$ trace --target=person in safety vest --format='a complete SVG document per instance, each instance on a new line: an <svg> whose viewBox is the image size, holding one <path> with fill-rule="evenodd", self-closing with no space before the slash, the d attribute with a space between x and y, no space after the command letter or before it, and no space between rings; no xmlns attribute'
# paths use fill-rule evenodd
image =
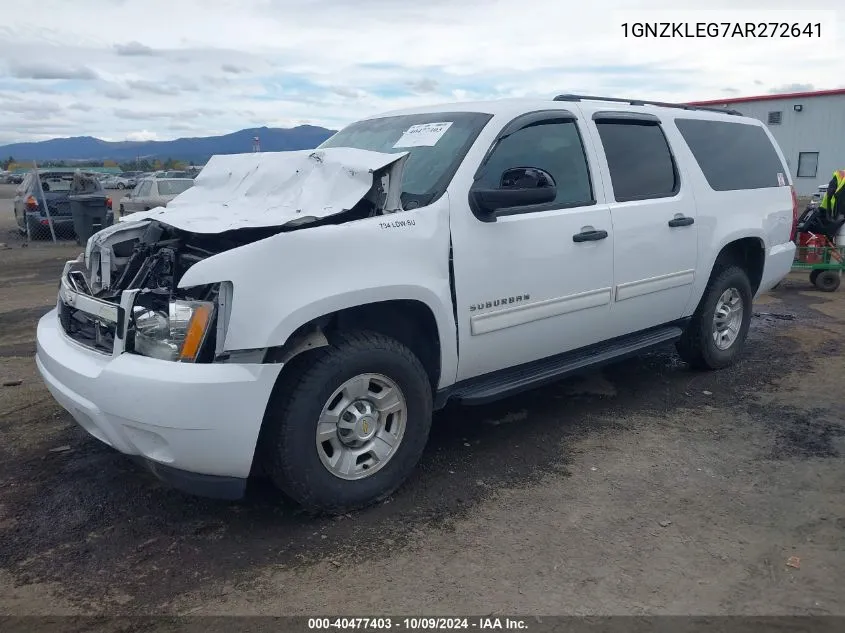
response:
<svg viewBox="0 0 845 633"><path fill-rule="evenodd" d="M845 186L845 170L836 170L828 185L827 191L820 202L819 207L824 213L826 221L831 222L837 219L838 216L845 215L845 205L842 201L845 196L843 189Z"/></svg>
<svg viewBox="0 0 845 633"><path fill-rule="evenodd" d="M807 226L808 230L826 235L830 240L837 240L836 235L845 223L845 169L835 171L826 191L819 204L818 213L814 221L809 222L813 226Z"/></svg>

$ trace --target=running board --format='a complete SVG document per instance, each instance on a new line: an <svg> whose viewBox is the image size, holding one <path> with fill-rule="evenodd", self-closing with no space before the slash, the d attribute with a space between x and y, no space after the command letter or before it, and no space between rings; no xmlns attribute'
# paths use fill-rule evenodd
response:
<svg viewBox="0 0 845 633"><path fill-rule="evenodd" d="M645 351L677 341L683 334L683 329L678 323L652 329L560 355L461 382L437 394L435 408L441 408L449 401L456 401L466 405L481 405L550 383L575 374L640 354Z"/></svg>

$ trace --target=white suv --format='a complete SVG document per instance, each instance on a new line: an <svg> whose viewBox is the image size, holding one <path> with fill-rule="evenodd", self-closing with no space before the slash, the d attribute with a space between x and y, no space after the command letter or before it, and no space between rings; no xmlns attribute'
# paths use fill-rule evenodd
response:
<svg viewBox="0 0 845 633"><path fill-rule="evenodd" d="M315 150L215 156L188 190L164 208L140 213L91 237L85 253L64 267L57 306L39 322L37 364L52 394L92 436L146 463L159 477L189 492L228 498L241 496L249 473L262 470L287 494L309 509L336 512L372 503L394 491L416 466L427 440L433 412L448 402L484 403L660 345L675 343L682 358L695 368L720 369L734 362L745 344L754 296L770 289L790 271L795 247L790 238L797 202L783 155L763 124L735 113L655 103L563 95L555 99L453 104L385 114L349 125Z"/></svg>

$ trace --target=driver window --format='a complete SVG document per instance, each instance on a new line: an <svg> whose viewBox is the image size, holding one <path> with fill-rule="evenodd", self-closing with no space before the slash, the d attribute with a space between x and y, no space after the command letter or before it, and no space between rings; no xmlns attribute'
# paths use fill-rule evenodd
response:
<svg viewBox="0 0 845 633"><path fill-rule="evenodd" d="M587 164L580 135L575 121L557 121L535 124L517 131L499 142L490 156L477 184L485 188L497 188L501 186L500 179L506 170L518 167L538 168L546 171L554 178L557 189L556 200L548 206L590 204L594 201Z"/></svg>

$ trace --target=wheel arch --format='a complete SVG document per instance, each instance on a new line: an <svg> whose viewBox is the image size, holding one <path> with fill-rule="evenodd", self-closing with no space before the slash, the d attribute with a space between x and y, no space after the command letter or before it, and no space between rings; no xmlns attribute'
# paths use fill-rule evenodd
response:
<svg viewBox="0 0 845 633"><path fill-rule="evenodd" d="M762 280L765 263L766 246L762 238L754 236L749 236L736 239L725 244L718 253L711 270L711 277L717 269L723 265L734 264L743 268L748 276L752 291L755 296Z"/></svg>
<svg viewBox="0 0 845 633"><path fill-rule="evenodd" d="M720 268L729 263L733 263L743 268L748 275L752 290L752 297L756 295L762 281L765 266L766 252L766 240L761 232L760 234L734 234L724 239L709 262L700 269L707 272L707 277L703 276L696 281L693 295L685 313L692 314L703 299L707 286Z"/></svg>
<svg viewBox="0 0 845 633"><path fill-rule="evenodd" d="M426 302L418 299L391 299L349 306L309 318L286 337L282 344L268 348L266 357L269 362L289 363L294 359L312 350L331 344L337 333L341 331L366 330L380 333L396 340L411 350L421 362L427 373L433 390L437 389L449 368L444 366L450 354L444 347L450 339L444 337L434 312Z"/></svg>

